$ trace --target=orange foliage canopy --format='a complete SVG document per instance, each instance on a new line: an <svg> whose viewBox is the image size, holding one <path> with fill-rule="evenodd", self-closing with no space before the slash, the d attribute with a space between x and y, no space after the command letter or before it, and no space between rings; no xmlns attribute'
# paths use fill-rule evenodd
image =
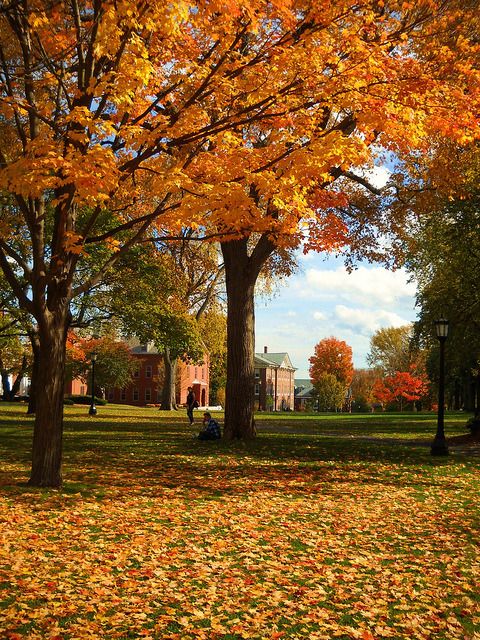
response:
<svg viewBox="0 0 480 640"><path fill-rule="evenodd" d="M379 161L385 151L400 155L428 151L433 136L445 136L463 145L478 136L478 20L475 4L456 0L379 1L327 0L240 0L227 1L97 0L50 3L34 0L28 4L10 2L0 14L0 188L13 194L17 204L1 217L0 235L8 239L21 227L28 229L35 261L33 269L44 270L43 199L48 198L56 216L52 236L52 277L57 277L66 257L82 253L85 243L104 242L118 252L126 240L111 242L120 231L129 231L127 243L139 238L153 222L173 232L183 226L206 226L219 234L271 232L280 244L309 234L311 248L329 249L351 244L369 248L360 228L375 212L374 208L351 225L349 218L335 213L366 192L364 167ZM101 209L114 210L118 224L101 233L96 226ZM78 220L77 207L90 207L91 215ZM13 258L13 249L2 240L0 249ZM32 282L36 277L26 262L25 274Z"/></svg>
<svg viewBox="0 0 480 640"><path fill-rule="evenodd" d="M352 382L354 370L352 358L352 349L347 343L332 336L321 340L315 347L315 354L309 358L310 365L310 377L314 385L319 381L322 375L327 374L331 374L347 388Z"/></svg>

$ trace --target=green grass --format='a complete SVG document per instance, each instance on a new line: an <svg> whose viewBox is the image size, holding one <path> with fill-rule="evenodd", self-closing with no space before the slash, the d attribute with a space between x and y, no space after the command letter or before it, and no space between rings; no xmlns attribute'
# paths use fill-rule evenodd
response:
<svg viewBox="0 0 480 640"><path fill-rule="evenodd" d="M60 491L27 487L33 423L21 405L1 403L0 414L0 638L83 640L89 638L215 639L329 638L480 639L480 567L478 553L480 513L478 502L480 459L477 446L452 446L450 457L432 458L429 447L436 429L435 414L310 415L289 413L257 415L258 438L250 442L198 442L194 437L201 419L190 429L184 411L170 414L156 410L112 405L98 408L97 417L88 416L88 407L65 407L64 486ZM464 434L467 415L449 413L446 417L447 436Z"/></svg>

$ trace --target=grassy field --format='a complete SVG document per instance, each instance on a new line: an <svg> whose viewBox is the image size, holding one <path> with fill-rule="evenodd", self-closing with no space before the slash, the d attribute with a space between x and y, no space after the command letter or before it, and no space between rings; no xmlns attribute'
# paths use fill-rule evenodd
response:
<svg viewBox="0 0 480 640"><path fill-rule="evenodd" d="M480 457L476 446L454 446L447 458L431 458L429 447L437 424L433 414L331 415L261 414L257 418L258 438L252 443L199 442L193 437L199 425L189 428L184 411L171 415L157 410L114 406L99 407L97 417L88 417L88 407L66 407L63 490L41 490L27 487L33 423L22 406L1 403L0 408L0 639L82 640L102 638L187 639L351 639L480 639L479 479ZM446 415L447 437L465 433L466 415Z"/></svg>

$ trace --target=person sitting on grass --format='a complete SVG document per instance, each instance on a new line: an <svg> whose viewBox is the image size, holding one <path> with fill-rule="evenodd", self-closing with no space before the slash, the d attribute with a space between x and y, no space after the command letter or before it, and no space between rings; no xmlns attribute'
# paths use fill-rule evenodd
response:
<svg viewBox="0 0 480 640"><path fill-rule="evenodd" d="M212 440L221 439L221 434L220 427L217 421L213 419L209 411L204 413L203 421L204 429L199 433L198 438L200 440Z"/></svg>

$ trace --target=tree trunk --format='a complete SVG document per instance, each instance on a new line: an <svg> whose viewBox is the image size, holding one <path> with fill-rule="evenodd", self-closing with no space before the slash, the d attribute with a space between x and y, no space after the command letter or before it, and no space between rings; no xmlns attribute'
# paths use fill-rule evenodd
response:
<svg viewBox="0 0 480 640"><path fill-rule="evenodd" d="M38 365L36 385L36 411L34 427L32 454L32 469L29 484L38 487L60 487L62 483L62 471L63 406L65 375L66 343L67 330L69 323L66 312L60 312L53 316L49 316L52 321L39 328L39 342Z"/></svg>
<svg viewBox="0 0 480 640"><path fill-rule="evenodd" d="M176 376L178 359L172 356L168 347L165 347L163 355L165 374L162 392L162 397L161 406L162 410L177 410L176 397Z"/></svg>
<svg viewBox="0 0 480 640"><path fill-rule="evenodd" d="M229 241L221 244L225 267L227 298L227 372L224 433L227 439L247 439L255 437L254 404L255 400L254 393L254 359L255 337L254 306L254 289L261 268L274 249L274 245L266 236L262 236L249 256L247 239Z"/></svg>
<svg viewBox="0 0 480 640"><path fill-rule="evenodd" d="M38 333L31 331L29 334L32 350L33 358L29 396L29 400L27 414L31 415L36 413L36 397L38 386L39 364L40 348Z"/></svg>

